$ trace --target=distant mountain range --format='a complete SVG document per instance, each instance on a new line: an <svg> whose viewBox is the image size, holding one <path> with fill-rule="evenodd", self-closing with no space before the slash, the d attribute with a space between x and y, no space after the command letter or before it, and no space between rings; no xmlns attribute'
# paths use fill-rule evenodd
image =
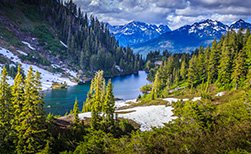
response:
<svg viewBox="0 0 251 154"><path fill-rule="evenodd" d="M167 32L171 31L171 29L166 25L156 25L148 24L141 22L135 21L133 21L129 23L124 25L115 26L111 26L111 25L107 23L108 29L109 27L110 32L114 34L116 39L119 40L120 45L121 45L125 46L139 43L144 42L157 37Z"/></svg>
<svg viewBox="0 0 251 154"><path fill-rule="evenodd" d="M126 39L130 44L128 43L135 53L139 53L145 55L150 51L160 50L162 51L167 49L171 52L186 52L193 51L201 45L206 46L212 43L215 37L218 41L222 35L232 28L237 31L241 27L245 28L243 29L250 28L251 30L251 24L246 22L241 19L235 22L229 26L222 23L218 21L207 19L207 20L189 25L183 26L173 31L168 28L155 35L146 36L149 33L144 33L144 35L128 35L132 32L140 31L140 26L133 26L133 30L130 29L130 26L125 26L126 31L118 30L115 25L114 29L110 29L118 40L124 42ZM148 25L144 23L139 24L134 25ZM126 25L129 25L136 22L133 22ZM155 28L155 33L158 30ZM116 26L122 28L123 26ZM140 23L139 21L135 23Z"/></svg>

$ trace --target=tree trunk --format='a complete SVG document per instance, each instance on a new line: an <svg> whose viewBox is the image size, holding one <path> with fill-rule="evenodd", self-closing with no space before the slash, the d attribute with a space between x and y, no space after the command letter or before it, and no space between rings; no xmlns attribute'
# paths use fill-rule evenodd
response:
<svg viewBox="0 0 251 154"><path fill-rule="evenodd" d="M236 82L236 85L235 90L239 89L238 88L238 82Z"/></svg>

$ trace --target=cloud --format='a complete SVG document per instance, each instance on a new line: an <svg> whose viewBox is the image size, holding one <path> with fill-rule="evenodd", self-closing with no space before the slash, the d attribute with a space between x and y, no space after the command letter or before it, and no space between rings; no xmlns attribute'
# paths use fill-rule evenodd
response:
<svg viewBox="0 0 251 154"><path fill-rule="evenodd" d="M100 21L108 22L113 25L121 25L133 20L140 21L153 24L167 24L173 29L179 28L181 26L188 24L192 24L208 18L215 20L218 20L224 23L228 23L232 21L237 20L241 18L245 20L250 19L251 13L251 1L227 0L73 0L77 5L81 7L83 11L88 13L93 14L98 17Z"/></svg>

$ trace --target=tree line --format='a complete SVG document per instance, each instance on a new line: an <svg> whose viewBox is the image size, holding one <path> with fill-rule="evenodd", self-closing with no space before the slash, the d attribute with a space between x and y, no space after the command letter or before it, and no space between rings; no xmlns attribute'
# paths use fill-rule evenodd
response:
<svg viewBox="0 0 251 154"><path fill-rule="evenodd" d="M171 54L168 58L164 59L159 67L155 69L154 74L155 77L152 90L152 94L160 98L161 92L164 88L169 89L172 87L177 86L181 83L187 83L186 85L191 89L200 85L204 87L204 91L208 92L211 84L215 84L218 88L222 90L237 89L242 86L246 83L250 83L250 71L251 65L250 61L251 57L251 42L250 31L248 28L245 33L243 28L239 28L241 29L237 32L233 30L228 31L225 35L223 35L219 41L214 40L211 46L204 47L200 46L201 47L191 54L183 53L180 58L180 54Z"/></svg>

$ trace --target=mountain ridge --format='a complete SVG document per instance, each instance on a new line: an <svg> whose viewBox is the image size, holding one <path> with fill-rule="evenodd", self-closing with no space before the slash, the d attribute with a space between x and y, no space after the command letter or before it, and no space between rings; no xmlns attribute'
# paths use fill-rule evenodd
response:
<svg viewBox="0 0 251 154"><path fill-rule="evenodd" d="M237 31L240 27L247 28L251 28L251 24L246 22L245 21L241 19L228 26L228 25L224 24L221 22L216 20L206 19L206 20L199 22L195 22L194 24L190 25L185 25L175 30L162 34L159 36L153 39L141 43L135 44L131 46L135 53L139 53L144 55L145 56L148 52L158 50L168 50L174 53L175 52L189 52L195 50L198 46L203 45L201 46L206 46L212 43L212 41L216 38L218 41L224 33L225 35L227 31L232 29Z"/></svg>
<svg viewBox="0 0 251 154"><path fill-rule="evenodd" d="M127 45L131 45L137 43L143 42L154 38L166 32L171 31L171 29L166 25L159 25L149 24L142 22L136 21L132 21L128 23L123 25L115 25L113 26L108 23L106 23L111 33L113 33L113 34L117 40L119 40L120 45L127 46Z"/></svg>

